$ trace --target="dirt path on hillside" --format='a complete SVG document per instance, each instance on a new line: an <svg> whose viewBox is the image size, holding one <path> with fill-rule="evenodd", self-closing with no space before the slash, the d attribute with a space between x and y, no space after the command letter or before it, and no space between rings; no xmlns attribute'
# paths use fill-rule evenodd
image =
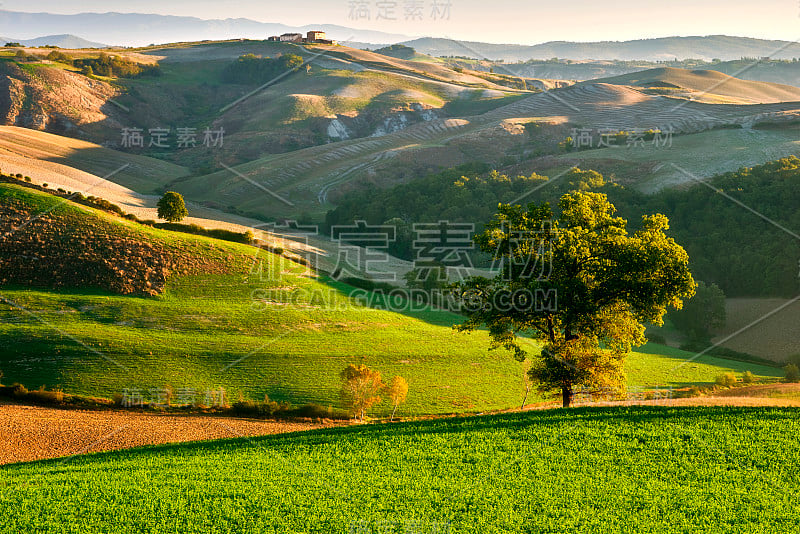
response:
<svg viewBox="0 0 800 534"><path fill-rule="evenodd" d="M201 415L163 415L111 410L98 411L62 409L12 404L2 401L0 405L0 465L11 463L61 457L147 445L214 439L248 437L306 430L333 426L333 423L316 424L312 423L268 421Z"/></svg>

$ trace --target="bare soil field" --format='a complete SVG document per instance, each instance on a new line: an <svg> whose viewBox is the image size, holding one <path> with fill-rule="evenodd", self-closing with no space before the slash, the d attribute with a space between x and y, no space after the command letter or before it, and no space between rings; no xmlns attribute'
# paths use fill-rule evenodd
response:
<svg viewBox="0 0 800 534"><path fill-rule="evenodd" d="M75 410L21 405L0 401L0 465L12 463L62 457L148 445L215 439L246 437L299 431L333 426L334 423L288 422L246 419L206 415L165 415L116 410Z"/></svg>
<svg viewBox="0 0 800 534"><path fill-rule="evenodd" d="M741 332L727 340L722 346L779 362L785 361L788 356L800 353L800 300L789 304L789 299L728 299L726 303L727 321L725 327L713 341L719 341L738 332ZM749 328L745 328L756 321L760 321ZM781 306L786 306L776 312Z"/></svg>

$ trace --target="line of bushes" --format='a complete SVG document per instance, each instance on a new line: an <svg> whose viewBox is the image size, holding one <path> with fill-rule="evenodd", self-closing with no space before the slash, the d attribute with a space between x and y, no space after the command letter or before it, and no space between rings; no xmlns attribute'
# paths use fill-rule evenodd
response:
<svg viewBox="0 0 800 534"><path fill-rule="evenodd" d="M28 390L23 384L14 384L9 386L0 385L0 398L5 398L36 405L47 406L82 408L108 408L114 405L111 400L67 394L60 390L48 390L43 386L35 390Z"/></svg>
<svg viewBox="0 0 800 534"><path fill-rule="evenodd" d="M343 420L349 420L349 415L345 411L329 406L324 406L313 403L306 404L295 408L290 403L272 401L265 395L264 401L241 400L232 404L230 408L231 412L238 416L260 418L264 417L277 418L317 418Z"/></svg>
<svg viewBox="0 0 800 534"><path fill-rule="evenodd" d="M49 188L47 184L39 185L31 183L31 178L21 174L7 175L0 173L0 182L12 183L60 197L85 206L102 210L140 224L156 228L195 235L199 235L232 242L247 244L251 244L256 240L252 231L238 232L222 229L208 229L195 224L186 224L165 222L161 223L154 220L142 220L133 214L127 213L119 206L99 197L91 196L85 196L79 192L73 193L60 188L54 190Z"/></svg>
<svg viewBox="0 0 800 534"><path fill-rule="evenodd" d="M195 414L209 414L256 418L287 419L318 419L349 420L349 415L344 410L312 403L294 407L290 403L272 401L266 395L263 401L240 400L230 405L208 407L199 405L167 405L145 404L134 406L124 406L122 395L116 395L114 399L108 399L67 394L60 390L49 390L42 386L35 390L30 390L18 383L8 386L0 384L0 398L10 399L21 403L50 407L90 409L119 409L135 411L172 412Z"/></svg>
<svg viewBox="0 0 800 534"><path fill-rule="evenodd" d="M251 244L255 241L255 237L252 231L238 232L222 229L208 229L195 224L170 223L170 222L161 223L153 220L142 220L131 214L125 214L125 218L144 225L165 230L204 236L227 241L247 244Z"/></svg>

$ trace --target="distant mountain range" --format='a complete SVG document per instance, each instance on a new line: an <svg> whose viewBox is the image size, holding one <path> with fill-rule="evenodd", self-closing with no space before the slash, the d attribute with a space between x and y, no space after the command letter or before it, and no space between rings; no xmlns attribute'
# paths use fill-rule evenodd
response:
<svg viewBox="0 0 800 534"><path fill-rule="evenodd" d="M331 39L360 41L387 44L409 39L409 35L393 34L369 30L362 30L327 24L309 25L299 27L273 23L265 23L243 18L219 20L207 20L191 17L125 13L86 13L70 15L43 13L26 13L0 10L0 33L28 37L51 33L80 35L84 38L120 46L142 46L186 41L215 40L238 38L262 39L287 32L317 30L326 31Z"/></svg>
<svg viewBox="0 0 800 534"><path fill-rule="evenodd" d="M34 38L35 39L18 39L14 38L0 37L0 45L10 42L17 42L25 46L33 47L44 46L57 46L61 48L104 48L109 46L105 44L89 41L74 35L65 34L59 35L52 35Z"/></svg>
<svg viewBox="0 0 800 534"><path fill-rule="evenodd" d="M770 57L774 59L789 59L800 56L800 44L793 42L718 35L714 36L672 37L627 41L612 41L581 43L558 41L529 46L510 44L493 44L477 42L465 42L439 38L423 38L401 42L421 53L436 56L464 56L483 59L503 60L512 62L539 59L559 58L577 60L641 60L656 61L693 58L709 60L717 58L723 60L735 60L744 57Z"/></svg>
<svg viewBox="0 0 800 534"><path fill-rule="evenodd" d="M408 36L325 24L296 27L241 18L220 20L207 20L191 17L128 13L88 13L69 15L0 11L0 33L21 37L23 44L50 40L42 43L65 47L85 46L96 47L102 43L125 46L142 46L186 41L217 40L239 38L264 39L269 36L294 31L304 32L314 29L327 32L329 37L359 48L379 48L388 44L401 43L414 48L421 53L436 56L463 56L503 60L512 62L555 57L576 60L643 60L654 61L692 58L705 59L737 60L743 57L770 57L774 59L788 59L800 56L800 43L718 35L687 37L669 37L628 41L609 41L585 43L559 41L535 45L501 44L456 41L449 39L429 37L412 39ZM54 34L49 37L30 39L43 34ZM55 38L64 38L61 45Z"/></svg>

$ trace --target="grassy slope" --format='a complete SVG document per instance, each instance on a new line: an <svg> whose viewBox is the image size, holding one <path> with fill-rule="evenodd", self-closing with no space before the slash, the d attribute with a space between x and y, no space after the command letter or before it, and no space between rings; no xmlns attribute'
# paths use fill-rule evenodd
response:
<svg viewBox="0 0 800 534"><path fill-rule="evenodd" d="M280 436L145 448L0 468L0 496L6 532L56 529L63 532L140 531L223 532L407 532L410 524L415 532L793 532L800 507L795 497L800 484L795 436L800 429L796 409L778 409L637 407L604 409L580 409L316 431Z"/></svg>
<svg viewBox="0 0 800 534"><path fill-rule="evenodd" d="M141 193L150 193L157 190L172 181L188 175L188 169L165 161L106 148L96 144L50 133L11 126L0 126L0 168L7 172L14 172L13 167L23 167L26 163L31 165L31 160L41 160L65 165L101 177L113 174L111 179L117 183Z"/></svg>
<svg viewBox="0 0 800 534"><path fill-rule="evenodd" d="M797 126L787 125L781 128L744 130L740 129L721 129L685 135L674 135L671 147L656 147L649 143L644 146L630 147L624 146L595 149L569 153L558 157L565 167L574 165L597 170L605 176L614 178L646 192L693 182L693 178L671 164L674 164L700 178L737 170L742 167L758 165L765 161L800 154L800 145ZM557 174L552 168L541 170L546 173Z"/></svg>
<svg viewBox="0 0 800 534"><path fill-rule="evenodd" d="M800 101L800 88L774 83L743 80L712 70L687 70L667 67L647 70L613 77L594 80L592 83L607 83L619 85L630 85L660 87L663 82L667 87L675 86L696 92L730 98L741 103L763 103Z"/></svg>
<svg viewBox="0 0 800 534"><path fill-rule="evenodd" d="M201 390L223 386L231 393L259 399L267 392L272 398L300 402L336 403L337 374L346 364L363 361L388 374L405 375L414 391L407 409L412 412L449 412L467 408L500 408L515 404L521 395L521 366L504 353L486 354L487 338L482 333L470 338L454 335L450 327L456 317L434 312L422 312L409 316L369 309L352 302L346 295L352 288L310 279L302 266L265 252L259 252L264 274L248 275L256 248L143 228L141 233L199 255L230 255L240 274L171 277L165 296L150 299L132 298L86 290L64 291L4 289L0 294L14 304L0 307L0 337L4 348L0 362L6 381L18 381L33 387L44 384L71 392L109 396L126 388L191 387ZM52 206L53 198L3 185L0 193L27 195L40 212ZM62 203L50 215L87 210ZM222 367L244 357L243 361L227 370ZM321 295L324 300L311 302L311 295ZM293 306L284 304L296 295Z"/></svg>
<svg viewBox="0 0 800 534"><path fill-rule="evenodd" d="M125 297L91 290L58 291L2 288L0 295L11 303L0 307L0 367L7 382L18 381L30 387L60 387L69 392L109 397L130 387L146 391L165 386L203 390L224 387L235 400L239 392L251 399L271 398L299 403L337 404L337 374L346 364L364 362L388 375L398 374L408 379L411 391L404 415L515 407L523 395L522 366L503 351L489 352L486 333L456 334L451 328L459 316L432 310L401 314L364 307L350 299L351 287L309 277L305 268L286 259L247 246L145 228L133 228L142 235L195 255L228 258L234 274L181 276L169 278L166 293L158 298ZM630 385L649 387L711 382L722 371L749 369L760 375L776 375L776 369L704 357L675 371L671 371L691 354L665 348L651 348L657 355L634 353L629 359ZM1 185L0 195L23 196L40 211L53 207L53 198L13 186ZM68 204L60 204L51 214L83 212L106 220L109 225L129 223Z"/></svg>

